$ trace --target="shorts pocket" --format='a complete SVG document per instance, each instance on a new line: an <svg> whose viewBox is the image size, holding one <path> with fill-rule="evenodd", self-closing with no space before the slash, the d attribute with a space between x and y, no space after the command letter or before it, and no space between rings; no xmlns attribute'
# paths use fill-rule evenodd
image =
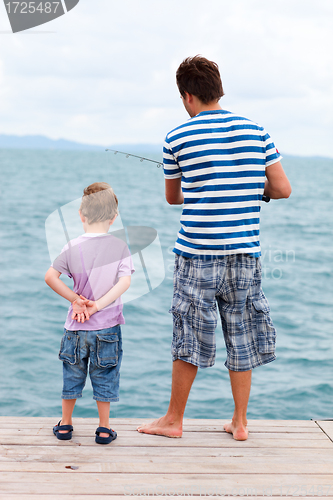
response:
<svg viewBox="0 0 333 500"><path fill-rule="evenodd" d="M192 302L178 298L174 298L171 309L169 310L173 315L173 337L171 350L174 356L183 356L181 357L191 356L193 352L192 316Z"/></svg>
<svg viewBox="0 0 333 500"><path fill-rule="evenodd" d="M101 368L108 368L116 366L118 363L118 350L119 338L117 334L110 334L106 335L97 335L97 365Z"/></svg>
<svg viewBox="0 0 333 500"><path fill-rule="evenodd" d="M79 345L79 335L76 333L70 331L66 331L62 337L59 355L60 360L69 364L74 365L79 363L78 347Z"/></svg>
<svg viewBox="0 0 333 500"><path fill-rule="evenodd" d="M267 300L264 296L257 300L253 301L255 320L255 324L257 333L259 354L269 354L275 352L276 332L271 319L269 315L270 310L269 305Z"/></svg>

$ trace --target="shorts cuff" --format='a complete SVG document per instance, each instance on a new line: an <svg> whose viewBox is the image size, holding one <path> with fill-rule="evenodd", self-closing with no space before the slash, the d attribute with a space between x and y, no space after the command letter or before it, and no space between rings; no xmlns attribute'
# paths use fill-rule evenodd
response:
<svg viewBox="0 0 333 500"><path fill-rule="evenodd" d="M68 394L62 394L62 399L66 400L77 399L82 398L82 393L80 394L76 394L72 395Z"/></svg>
<svg viewBox="0 0 333 500"><path fill-rule="evenodd" d="M248 367L232 366L228 363L228 359L224 364L228 370L232 371L241 372L249 371L255 368L269 363L275 360L277 355L273 354L269 357L267 359L258 361L254 363L252 363L252 365Z"/></svg>
<svg viewBox="0 0 333 500"><path fill-rule="evenodd" d="M119 397L115 398L104 398L93 396L93 398L95 401L106 402L117 402L119 401Z"/></svg>
<svg viewBox="0 0 333 500"><path fill-rule="evenodd" d="M190 357L172 356L172 360L173 362L179 359L183 361L198 367L202 369L214 366L215 362L215 359L206 363L201 363L197 360L193 359Z"/></svg>

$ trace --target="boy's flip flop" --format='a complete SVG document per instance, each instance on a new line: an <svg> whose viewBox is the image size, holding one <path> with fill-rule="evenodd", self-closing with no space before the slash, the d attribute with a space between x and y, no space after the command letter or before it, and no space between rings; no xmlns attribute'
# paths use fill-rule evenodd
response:
<svg viewBox="0 0 333 500"><path fill-rule="evenodd" d="M117 434L114 430L103 427L98 427L96 430L95 435L96 433L95 441L96 443L101 444L108 444L117 438ZM108 433L109 435L110 436L106 438L104 437L100 437L99 433Z"/></svg>
<svg viewBox="0 0 333 500"><path fill-rule="evenodd" d="M58 425L53 427L53 432L57 439L62 440L70 440L72 437L73 426L71 425L60 425L61 421L61 419L58 424ZM58 432L61 431L69 431L65 433Z"/></svg>

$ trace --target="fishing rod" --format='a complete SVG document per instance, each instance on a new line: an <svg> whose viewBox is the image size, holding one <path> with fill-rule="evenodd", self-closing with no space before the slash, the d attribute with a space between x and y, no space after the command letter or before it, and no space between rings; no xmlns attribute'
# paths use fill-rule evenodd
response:
<svg viewBox="0 0 333 500"><path fill-rule="evenodd" d="M106 151L111 151L115 153L113 154L122 154L126 156L126 158L130 157L134 157L140 159L140 162L147 161L157 164L157 168L159 168L163 166L164 165L160 162L150 159L140 156L128 153L123 152L116 150L110 149L106 149Z"/></svg>
<svg viewBox="0 0 333 500"><path fill-rule="evenodd" d="M134 157L140 159L140 162L147 161L153 162L153 163L157 164L157 168L159 168L163 166L163 164L162 163L155 160L150 159L140 156L111 149L106 149L106 151L111 151L115 153L113 154L122 154L126 156L126 158L130 157ZM267 203L270 201L270 197L263 195L261 200Z"/></svg>

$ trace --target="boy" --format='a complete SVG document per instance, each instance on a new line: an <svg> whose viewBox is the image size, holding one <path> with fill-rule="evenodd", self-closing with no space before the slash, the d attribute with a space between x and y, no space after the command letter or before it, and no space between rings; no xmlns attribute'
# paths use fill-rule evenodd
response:
<svg viewBox="0 0 333 500"><path fill-rule="evenodd" d="M99 418L99 426L96 431L95 441L99 444L108 444L118 436L110 427L109 422L110 401L119 401L119 372L122 356L122 344L120 324L125 323L122 311L121 295L129 288L134 269L128 247L122 240L108 233L109 226L116 220L118 212L118 200L111 187L106 182L97 182L85 188L79 212L85 233L67 244L45 275L45 281L54 291L71 302L66 321L59 356L63 363L62 417L58 424L52 429L58 439L69 440L72 436L72 415L77 397L81 397L87 374L88 361L90 357L89 372L93 390L93 396L97 403ZM73 291L59 279L62 273L66 274L74 280Z"/></svg>

